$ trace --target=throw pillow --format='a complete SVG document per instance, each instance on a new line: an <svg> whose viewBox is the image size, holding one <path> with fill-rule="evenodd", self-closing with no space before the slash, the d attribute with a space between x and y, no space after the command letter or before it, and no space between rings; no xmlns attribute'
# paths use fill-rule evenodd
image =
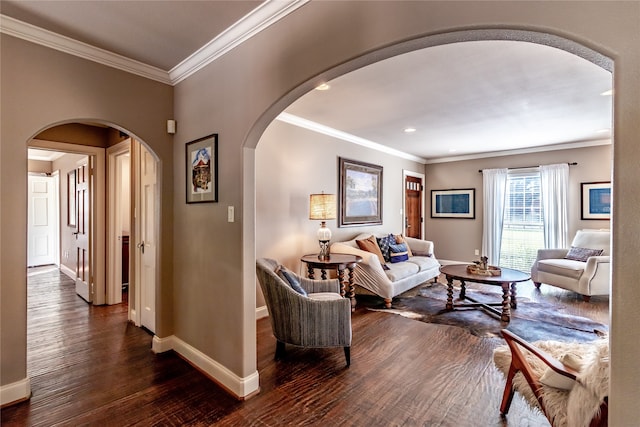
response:
<svg viewBox="0 0 640 427"><path fill-rule="evenodd" d="M565 390L571 390L575 384L575 380L560 374L548 367L540 378L540 383L552 387ZM559 359L564 365L578 372L582 369L582 359L577 355L570 353L564 353Z"/></svg>
<svg viewBox="0 0 640 427"><path fill-rule="evenodd" d="M394 244L390 245L390 257L391 263L396 263L406 261L408 260L408 253L407 246L404 242L400 244Z"/></svg>
<svg viewBox="0 0 640 427"><path fill-rule="evenodd" d="M595 256L599 256L603 253L603 249L595 249L576 247L572 246L565 258L566 259L579 261L586 262L589 257Z"/></svg>
<svg viewBox="0 0 640 427"><path fill-rule="evenodd" d="M395 237L391 234L388 235L381 238L376 238L379 247L385 261L386 262L390 262L390 258L389 247L391 244L395 244Z"/></svg>
<svg viewBox="0 0 640 427"><path fill-rule="evenodd" d="M403 235L399 234L401 235L396 235L394 236L395 240L395 243L398 244L404 243L407 245L407 249L408 255L409 257L413 256L411 249L405 239Z"/></svg>
<svg viewBox="0 0 640 427"><path fill-rule="evenodd" d="M376 240L375 236L371 235L369 238L361 240L356 240L357 245L360 249L374 254L378 256L380 262L383 266L386 265L385 260Z"/></svg>
<svg viewBox="0 0 640 427"><path fill-rule="evenodd" d="M290 271L286 267L279 265L275 272L279 277L285 281L285 283L289 284L293 290L304 296L307 296L307 292L302 287L299 282L296 276Z"/></svg>

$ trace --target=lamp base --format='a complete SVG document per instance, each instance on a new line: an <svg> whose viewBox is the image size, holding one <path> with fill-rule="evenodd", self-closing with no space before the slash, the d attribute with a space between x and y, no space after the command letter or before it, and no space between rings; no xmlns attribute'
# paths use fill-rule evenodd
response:
<svg viewBox="0 0 640 427"><path fill-rule="evenodd" d="M319 240L320 251L318 255L318 259L323 260L329 260L330 258L330 253L329 240Z"/></svg>

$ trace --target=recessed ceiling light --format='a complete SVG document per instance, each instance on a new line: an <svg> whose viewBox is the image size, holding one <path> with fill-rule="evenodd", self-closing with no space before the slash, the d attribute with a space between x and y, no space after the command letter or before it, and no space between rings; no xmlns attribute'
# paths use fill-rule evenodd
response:
<svg viewBox="0 0 640 427"><path fill-rule="evenodd" d="M449 151L451 153L453 153L457 151L458 150L454 148L450 148Z"/></svg>
<svg viewBox="0 0 640 427"><path fill-rule="evenodd" d="M600 94L602 96L611 96L613 94L613 90L612 89L610 90L605 91Z"/></svg>
<svg viewBox="0 0 640 427"><path fill-rule="evenodd" d="M413 127L407 127L403 129L403 132L406 133L411 133L416 132L417 129Z"/></svg>
<svg viewBox="0 0 640 427"><path fill-rule="evenodd" d="M325 91L330 89L330 85L326 83L322 83L315 88L316 90Z"/></svg>

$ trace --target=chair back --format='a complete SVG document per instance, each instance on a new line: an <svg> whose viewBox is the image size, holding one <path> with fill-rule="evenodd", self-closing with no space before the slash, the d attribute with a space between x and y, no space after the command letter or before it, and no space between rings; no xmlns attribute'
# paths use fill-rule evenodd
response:
<svg viewBox="0 0 640 427"><path fill-rule="evenodd" d="M593 249L603 249L603 256L610 256L610 230L582 229L584 230L578 230L571 244L572 246L577 247Z"/></svg>

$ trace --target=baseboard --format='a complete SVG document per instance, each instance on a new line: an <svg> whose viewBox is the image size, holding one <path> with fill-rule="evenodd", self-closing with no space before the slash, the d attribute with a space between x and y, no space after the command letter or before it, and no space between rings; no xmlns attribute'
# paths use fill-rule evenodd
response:
<svg viewBox="0 0 640 427"><path fill-rule="evenodd" d="M264 318L269 316L269 314L266 306L256 307L256 320Z"/></svg>
<svg viewBox="0 0 640 427"><path fill-rule="evenodd" d="M0 406L4 406L22 401L27 400L31 397L31 389L29 377L24 379L10 384L0 386Z"/></svg>
<svg viewBox="0 0 640 427"><path fill-rule="evenodd" d="M76 279L76 272L71 269L63 264L60 264L60 271L69 277L74 280Z"/></svg>
<svg viewBox="0 0 640 427"><path fill-rule="evenodd" d="M224 366L174 335L165 338L153 337L152 350L156 353L160 353L173 350L189 363L209 377L230 393L239 399L244 399L256 393L259 389L259 375L257 371L247 377L243 378L239 377Z"/></svg>

